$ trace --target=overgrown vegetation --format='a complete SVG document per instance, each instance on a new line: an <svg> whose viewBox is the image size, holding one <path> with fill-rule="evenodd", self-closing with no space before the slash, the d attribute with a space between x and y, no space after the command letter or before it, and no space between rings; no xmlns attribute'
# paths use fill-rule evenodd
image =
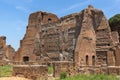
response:
<svg viewBox="0 0 120 80"><path fill-rule="evenodd" d="M53 66L51 65L49 66L48 67L48 74L53 74Z"/></svg>
<svg viewBox="0 0 120 80"><path fill-rule="evenodd" d="M117 76L108 75L101 74L97 75L77 75L73 77L68 77L64 79L58 79L61 80L119 80L119 79L115 77Z"/></svg>
<svg viewBox="0 0 120 80"><path fill-rule="evenodd" d="M13 67L11 66L0 66L0 77L7 77L12 76Z"/></svg>

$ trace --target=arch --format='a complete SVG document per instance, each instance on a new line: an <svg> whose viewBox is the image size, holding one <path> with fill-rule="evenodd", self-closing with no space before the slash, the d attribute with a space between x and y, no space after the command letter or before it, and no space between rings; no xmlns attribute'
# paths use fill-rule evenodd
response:
<svg viewBox="0 0 120 80"><path fill-rule="evenodd" d="M86 57L86 65L89 65L89 60L88 62L89 58L87 54Z"/></svg>
<svg viewBox="0 0 120 80"><path fill-rule="evenodd" d="M29 61L29 57L28 56L24 56L23 59L24 62L28 62Z"/></svg>
<svg viewBox="0 0 120 80"><path fill-rule="evenodd" d="M95 65L95 56L93 54L92 59L92 65Z"/></svg>

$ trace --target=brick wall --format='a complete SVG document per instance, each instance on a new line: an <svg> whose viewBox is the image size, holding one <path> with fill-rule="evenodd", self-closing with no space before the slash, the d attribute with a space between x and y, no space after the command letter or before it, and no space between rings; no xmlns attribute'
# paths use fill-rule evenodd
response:
<svg viewBox="0 0 120 80"><path fill-rule="evenodd" d="M17 65L13 67L13 76L19 76L31 79L35 80L38 79L46 79L48 75L47 76L48 71L48 67L45 65Z"/></svg>
<svg viewBox="0 0 120 80"><path fill-rule="evenodd" d="M65 72L65 74L66 72L68 76L71 76L76 74L76 70L73 62L63 61L57 61L59 62L54 62L53 64L54 72L53 76L55 77L59 77L61 73Z"/></svg>

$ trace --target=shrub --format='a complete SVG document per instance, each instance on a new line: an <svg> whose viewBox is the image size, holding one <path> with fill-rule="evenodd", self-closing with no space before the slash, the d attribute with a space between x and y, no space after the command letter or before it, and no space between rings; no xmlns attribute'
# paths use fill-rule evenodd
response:
<svg viewBox="0 0 120 80"><path fill-rule="evenodd" d="M51 65L49 66L48 67L48 74L53 74L53 66Z"/></svg>
<svg viewBox="0 0 120 80"><path fill-rule="evenodd" d="M60 79L64 79L67 78L67 73L66 72L62 72L60 75Z"/></svg>

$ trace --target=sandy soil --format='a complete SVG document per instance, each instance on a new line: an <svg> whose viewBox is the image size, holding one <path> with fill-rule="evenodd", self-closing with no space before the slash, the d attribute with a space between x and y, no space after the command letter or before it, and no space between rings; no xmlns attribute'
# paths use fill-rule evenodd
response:
<svg viewBox="0 0 120 80"><path fill-rule="evenodd" d="M1 77L0 80L31 80L29 79L22 78L20 77Z"/></svg>

